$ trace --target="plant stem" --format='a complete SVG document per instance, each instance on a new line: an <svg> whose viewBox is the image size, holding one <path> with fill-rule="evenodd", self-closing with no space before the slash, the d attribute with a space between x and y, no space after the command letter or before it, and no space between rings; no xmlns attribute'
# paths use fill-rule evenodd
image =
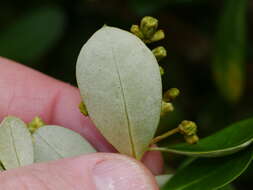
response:
<svg viewBox="0 0 253 190"><path fill-rule="evenodd" d="M161 135L156 137L153 139L152 140L150 144L151 145L156 143L170 136L179 132L180 132L179 128L178 127L176 128L171 130Z"/></svg>

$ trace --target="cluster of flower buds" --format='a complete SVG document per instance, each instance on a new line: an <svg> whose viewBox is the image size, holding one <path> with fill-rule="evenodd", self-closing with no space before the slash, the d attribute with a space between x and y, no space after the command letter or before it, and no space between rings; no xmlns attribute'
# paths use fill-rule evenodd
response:
<svg viewBox="0 0 253 190"><path fill-rule="evenodd" d="M157 19L150 16L145 16L141 21L140 25L132 25L130 31L135 35L140 38L143 42L147 44L161 40L165 38L165 36L164 31L160 29L158 31L158 21ZM159 47L153 49L152 51L158 61L159 61L167 56L167 54L166 50L163 46L159 46ZM160 72L162 76L164 74L164 70L160 65Z"/></svg>
<svg viewBox="0 0 253 190"><path fill-rule="evenodd" d="M144 41L144 43L150 43L158 41L164 39L165 35L163 30L159 29L158 31L158 20L154 18L149 16L145 16L141 21L140 26L138 25L132 25L130 31Z"/></svg>
<svg viewBox="0 0 253 190"><path fill-rule="evenodd" d="M190 144L193 144L198 142L199 141L199 137L197 135L197 127L196 123L192 121L184 120L178 126L174 132L178 132L183 135L186 142ZM165 115L170 112L174 110L174 108L171 102L180 94L180 91L176 88L172 88L170 89L164 93L161 111L161 116Z"/></svg>

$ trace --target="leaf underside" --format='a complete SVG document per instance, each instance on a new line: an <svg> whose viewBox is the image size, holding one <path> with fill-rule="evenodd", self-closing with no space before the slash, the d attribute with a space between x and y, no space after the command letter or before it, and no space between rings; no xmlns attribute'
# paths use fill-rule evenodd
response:
<svg viewBox="0 0 253 190"><path fill-rule="evenodd" d="M79 134L72 131L63 127L51 125L47 125L40 128L33 134L34 140L34 150L35 162L43 162L47 161L56 160L62 158L78 156L84 154L97 152L96 151L83 137L82 138Z"/></svg>
<svg viewBox="0 0 253 190"><path fill-rule="evenodd" d="M153 54L145 45L142 41L132 34L126 31L116 28L106 26L96 32L83 47L79 55L77 63L76 73L78 85L84 102L87 108L90 117L105 138L121 153L129 155L139 159L147 149L150 142L156 130L160 117L161 103L162 95L161 78L157 62Z"/></svg>
<svg viewBox="0 0 253 190"><path fill-rule="evenodd" d="M6 170L23 166L31 164L34 162L34 157L32 140L31 135L27 128L25 123L21 120L18 118L10 116L9 116L4 119L0 125L0 160Z"/></svg>

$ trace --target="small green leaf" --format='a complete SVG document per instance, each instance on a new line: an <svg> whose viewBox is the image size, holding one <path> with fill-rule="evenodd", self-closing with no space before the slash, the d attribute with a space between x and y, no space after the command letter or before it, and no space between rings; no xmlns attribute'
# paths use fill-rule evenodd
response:
<svg viewBox="0 0 253 190"><path fill-rule="evenodd" d="M104 26L93 35L82 48L77 61L76 73L78 86L90 117L106 139L121 153L129 155L134 157L140 159L144 153L148 148L150 142L153 137L158 125L160 117L162 97L162 87L159 67L156 59L153 54L139 38L129 32L113 27Z"/></svg>
<svg viewBox="0 0 253 190"><path fill-rule="evenodd" d="M221 93L227 101L233 103L237 102L240 98L242 96L245 84L245 63L246 41L246 14L248 6L247 7L248 0L225 0L224 3L224 9L222 12L221 19L218 27L217 36L215 47L214 57L212 67L214 77L217 87Z"/></svg>
<svg viewBox="0 0 253 190"><path fill-rule="evenodd" d="M21 120L19 118L8 116L10 117L7 117L1 122L0 127L0 160L6 170L14 168L17 168L26 165L32 164L34 160L33 147L31 135L27 128L25 123Z"/></svg>
<svg viewBox="0 0 253 190"><path fill-rule="evenodd" d="M71 130L67 129L63 127L52 125L48 125L42 127L35 131L33 135L34 139L34 152L35 162L44 162L48 161L55 160L62 158L77 156L84 154L96 152L96 150L82 137L77 133Z"/></svg>
<svg viewBox="0 0 253 190"><path fill-rule="evenodd" d="M161 190L204 190L202 189L209 190L215 190L220 188L228 184L234 180L239 176L246 170L253 158L253 147L251 147L234 155L218 158L201 158L197 159L190 164L178 171Z"/></svg>
<svg viewBox="0 0 253 190"><path fill-rule="evenodd" d="M20 18L0 33L0 55L6 57L22 62L26 64L31 64L36 61L42 56L58 41L61 36L63 32L64 26L64 17L63 13L59 8L55 7L44 7L39 9L36 9Z"/></svg>
<svg viewBox="0 0 253 190"><path fill-rule="evenodd" d="M167 174L163 175L155 176L157 183L160 188L164 186L172 177L174 175L170 174Z"/></svg>
<svg viewBox="0 0 253 190"><path fill-rule="evenodd" d="M153 149L163 151L171 152L190 156L207 157L214 157L228 155L236 152L250 145L253 141L253 118L245 120L235 123L224 129L212 135L202 139L196 144L192 145L184 143L170 146L166 147L156 148L151 148Z"/></svg>

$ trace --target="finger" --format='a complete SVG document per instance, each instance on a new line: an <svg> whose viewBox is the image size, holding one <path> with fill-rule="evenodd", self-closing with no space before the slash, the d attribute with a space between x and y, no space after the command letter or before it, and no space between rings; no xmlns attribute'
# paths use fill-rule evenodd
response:
<svg viewBox="0 0 253 190"><path fill-rule="evenodd" d="M0 58L0 119L8 115L14 115L21 118L26 122L31 121L36 116L40 116L46 123L60 125L71 129L81 134L99 150L102 151L113 151L112 146L108 143L94 126L88 117L84 117L79 111L78 106L81 100L78 89L66 83L61 82L29 68L6 59Z"/></svg>
<svg viewBox="0 0 253 190"><path fill-rule="evenodd" d="M36 164L22 168L3 172L0 175L0 189L17 190L15 189L24 190L32 189L41 190L60 190L64 189L73 190L102 190L106 189L115 190L158 190L154 177L152 175L142 164L135 160L127 157L116 154L102 153L95 153L97 154L92 154L75 158L61 160L48 163Z"/></svg>
<svg viewBox="0 0 253 190"><path fill-rule="evenodd" d="M146 166L147 167L151 170L154 175L159 175L163 173L164 165L164 161L160 151L149 151L147 152L146 152L142 159L142 161Z"/></svg>

